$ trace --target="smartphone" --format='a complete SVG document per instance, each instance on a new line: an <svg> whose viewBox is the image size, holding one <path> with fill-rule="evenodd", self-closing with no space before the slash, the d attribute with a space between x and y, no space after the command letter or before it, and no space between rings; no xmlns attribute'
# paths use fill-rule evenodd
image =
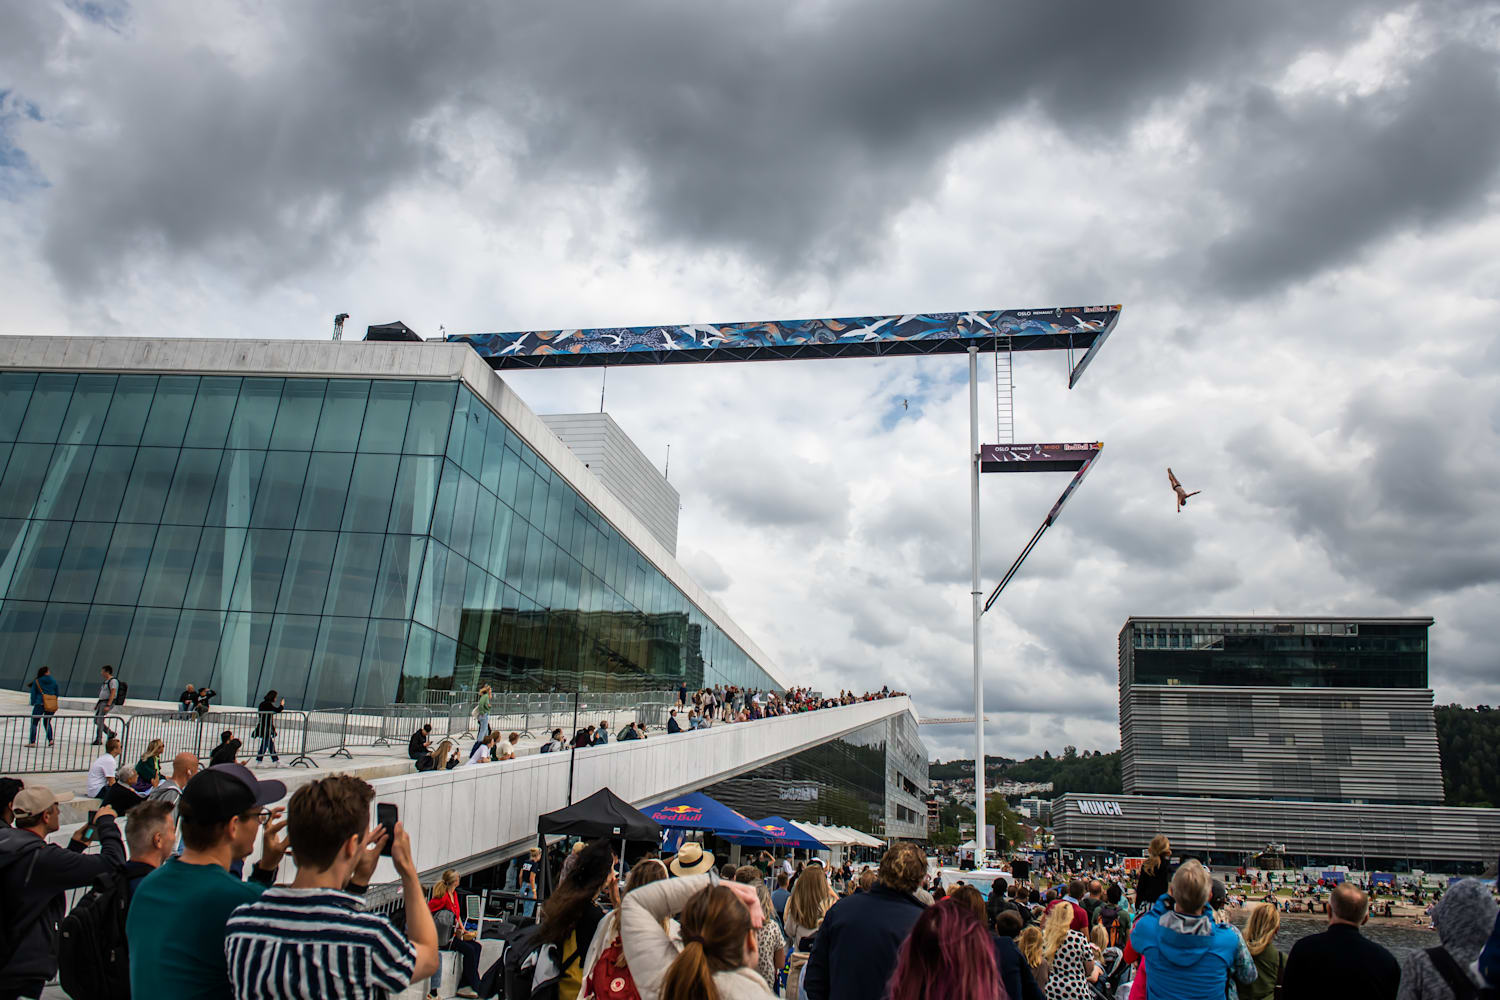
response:
<svg viewBox="0 0 1500 1000"><path fill-rule="evenodd" d="M98 810L89 810L87 814L87 821L84 836L91 839L95 834L95 821Z"/></svg>
<svg viewBox="0 0 1500 1000"><path fill-rule="evenodd" d="M385 828L387 838L381 854L386 857L391 856L396 826L398 819L398 807L392 803L378 803L376 815L378 823Z"/></svg>

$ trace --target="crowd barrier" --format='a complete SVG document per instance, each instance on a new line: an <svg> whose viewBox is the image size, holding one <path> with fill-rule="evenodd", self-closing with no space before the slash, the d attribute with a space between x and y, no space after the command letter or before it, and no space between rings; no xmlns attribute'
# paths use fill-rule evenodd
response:
<svg viewBox="0 0 1500 1000"><path fill-rule="evenodd" d="M270 717L275 730L274 752L294 766L318 766L313 754L350 759L350 747L402 745L417 729L430 723L433 737L464 741L478 736L472 696L430 704L401 704L309 710L287 709ZM580 728L604 721L615 734L632 720L658 730L666 725L669 711L676 703L675 691L558 693L502 692L492 695L489 728L503 733L518 732L525 738L546 736L558 728L570 739L575 721ZM162 739L164 760L186 750L207 761L226 730L241 741L238 758L254 757L261 748L261 737L254 735L262 717L253 709L227 711L215 709L201 715L195 711L157 710L110 714L103 723L124 741L120 760L132 763L156 739ZM86 771L100 751L93 743L97 727L94 715L56 714L50 716L0 715L0 774ZM30 747L32 718L38 718L37 747ZM54 736L48 745L46 723L50 722Z"/></svg>
<svg viewBox="0 0 1500 1000"><path fill-rule="evenodd" d="M102 750L93 743L99 733L96 717L91 714L58 714L48 716L18 715L0 716L0 773L7 774L86 771ZM129 720L117 714L110 714L101 721L107 730L120 735L126 731Z"/></svg>

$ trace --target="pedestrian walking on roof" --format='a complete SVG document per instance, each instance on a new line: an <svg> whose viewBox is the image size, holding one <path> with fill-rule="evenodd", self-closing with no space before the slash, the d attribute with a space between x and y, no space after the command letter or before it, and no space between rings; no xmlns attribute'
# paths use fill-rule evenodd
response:
<svg viewBox="0 0 1500 1000"><path fill-rule="evenodd" d="M58 710L59 687L55 679L51 675L49 666L40 667L30 687L30 704L32 717L27 747L36 747L38 724L44 723L48 746L53 745L54 737L52 718Z"/></svg>
<svg viewBox="0 0 1500 1000"><path fill-rule="evenodd" d="M273 689L267 693L258 707L258 718L257 725L250 735L261 740L256 755L256 764L262 763L265 756L268 752L274 765L279 761L275 744L277 730L273 718L282 712L285 706L285 698L278 699L278 692Z"/></svg>
<svg viewBox="0 0 1500 1000"><path fill-rule="evenodd" d="M476 737L477 741L483 741L490 729L491 695L491 687L488 683L479 688L478 700L473 711L477 725Z"/></svg>
<svg viewBox="0 0 1500 1000"><path fill-rule="evenodd" d="M119 685L111 665L106 664L99 669L102 680L94 708L94 713L96 728L96 735L93 745L99 745L107 738L112 739L117 734L104 723L106 718L118 700Z"/></svg>

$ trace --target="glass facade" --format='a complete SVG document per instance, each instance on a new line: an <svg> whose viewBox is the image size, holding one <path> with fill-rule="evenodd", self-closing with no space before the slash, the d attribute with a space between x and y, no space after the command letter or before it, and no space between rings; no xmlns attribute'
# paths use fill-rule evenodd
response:
<svg viewBox="0 0 1500 1000"><path fill-rule="evenodd" d="M928 764L913 717L906 713L881 721L752 771L705 788L704 793L752 818L779 815L794 822L805 821L823 825L846 826L883 838L925 840L927 833L925 801L928 787Z"/></svg>
<svg viewBox="0 0 1500 1000"><path fill-rule="evenodd" d="M0 599L0 682L16 689L47 664L69 696L92 694L101 664L113 663L135 699L173 699L187 682L214 686L224 704L249 704L274 687L295 707L375 705L418 697L424 689L473 688L486 681L505 689L611 690L721 683L773 688L768 675L462 383L444 381L0 372Z"/></svg>
<svg viewBox="0 0 1500 1000"><path fill-rule="evenodd" d="M1121 636L1121 663L1127 683L1206 686L1423 688L1427 686L1427 622L1244 621L1224 620L1130 621Z"/></svg>

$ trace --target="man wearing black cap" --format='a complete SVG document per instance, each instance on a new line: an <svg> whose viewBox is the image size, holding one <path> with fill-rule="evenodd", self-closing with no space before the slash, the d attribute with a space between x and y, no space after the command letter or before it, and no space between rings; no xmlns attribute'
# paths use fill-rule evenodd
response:
<svg viewBox="0 0 1500 1000"><path fill-rule="evenodd" d="M100 807L92 824L101 845L100 855L83 854L89 842L88 826L77 829L66 850L46 842L45 837L60 830L59 802L71 799L71 794L56 795L43 785L20 790L12 804L16 828L0 829L0 899L4 899L4 919L0 926L0 997L38 997L47 981L57 974L58 926L66 905L65 890L87 886L111 869L125 865L125 850L112 808Z"/></svg>
<svg viewBox="0 0 1500 1000"><path fill-rule="evenodd" d="M180 857L170 859L142 881L132 897L126 931L131 944L131 994L137 997L232 998L224 951L225 925L235 906L257 899L274 880L288 842L281 834L283 809L268 807L286 795L281 781L259 780L241 764L221 764L201 771L188 781L179 800L179 833L185 847ZM230 874L231 864L252 854L259 831L261 855L247 883Z"/></svg>

